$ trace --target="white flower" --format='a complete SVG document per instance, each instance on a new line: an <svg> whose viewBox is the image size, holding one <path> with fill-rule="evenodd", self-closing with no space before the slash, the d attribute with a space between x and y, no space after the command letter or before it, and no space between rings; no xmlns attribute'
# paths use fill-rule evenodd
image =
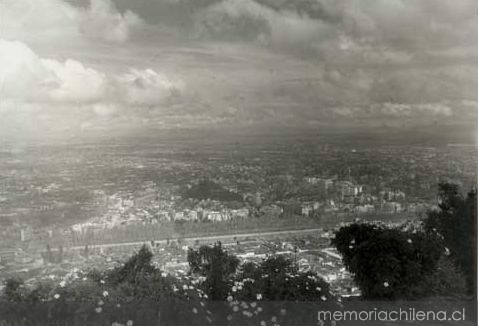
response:
<svg viewBox="0 0 478 326"><path fill-rule="evenodd" d="M55 299L59 299L60 298L60 294L55 294L54 297Z"/></svg>
<svg viewBox="0 0 478 326"><path fill-rule="evenodd" d="M321 296L321 300L324 301L328 300L327 299L326 296L322 295L324 296Z"/></svg>
<svg viewBox="0 0 478 326"><path fill-rule="evenodd" d="M249 305L253 308L255 308L257 304L256 302L253 302Z"/></svg>
<svg viewBox="0 0 478 326"><path fill-rule="evenodd" d="M166 272L162 272L161 275L163 277L167 277L168 274Z"/></svg>
<svg viewBox="0 0 478 326"><path fill-rule="evenodd" d="M108 291L105 290L103 293L103 296L106 297L109 295Z"/></svg>
<svg viewBox="0 0 478 326"><path fill-rule="evenodd" d="M102 312L102 308L100 307L98 307L94 310L98 313L101 313Z"/></svg>
<svg viewBox="0 0 478 326"><path fill-rule="evenodd" d="M128 326L133 326L133 321L132 320L128 320L126 324Z"/></svg>
<svg viewBox="0 0 478 326"><path fill-rule="evenodd" d="M227 320L231 321L233 319L232 315L228 315L227 318Z"/></svg>
<svg viewBox="0 0 478 326"><path fill-rule="evenodd" d="M261 321L260 324L262 326L266 326L266 322L265 321Z"/></svg>
<svg viewBox="0 0 478 326"><path fill-rule="evenodd" d="M411 241L413 240L409 239L406 241L410 244L413 242Z"/></svg>
<svg viewBox="0 0 478 326"><path fill-rule="evenodd" d="M387 282L385 282L383 283L384 287L389 287L389 283Z"/></svg>
<svg viewBox="0 0 478 326"><path fill-rule="evenodd" d="M60 287L64 288L66 286L66 282L64 281L62 281L59 283Z"/></svg>
<svg viewBox="0 0 478 326"><path fill-rule="evenodd" d="M183 285L183 290L187 290L188 288L188 286L187 285Z"/></svg>
<svg viewBox="0 0 478 326"><path fill-rule="evenodd" d="M321 287L316 287L317 292L318 291L321 291L322 290Z"/></svg>
<svg viewBox="0 0 478 326"><path fill-rule="evenodd" d="M275 316L274 315L271 319L271 320L274 324L277 320L277 317Z"/></svg>
<svg viewBox="0 0 478 326"><path fill-rule="evenodd" d="M192 311L194 314L198 314L196 313L198 312L196 308L193 308Z"/></svg>
<svg viewBox="0 0 478 326"><path fill-rule="evenodd" d="M104 280L100 280L101 285L102 284L105 284L105 281Z"/></svg>
<svg viewBox="0 0 478 326"><path fill-rule="evenodd" d="M122 307L120 306L122 305L118 303L116 306L118 308Z"/></svg>
<svg viewBox="0 0 478 326"><path fill-rule="evenodd" d="M228 302L230 302L234 299L233 298L232 296L228 296L227 299Z"/></svg>
<svg viewBox="0 0 478 326"><path fill-rule="evenodd" d="M237 312L239 310L238 306L234 306L233 309L234 312Z"/></svg>
<svg viewBox="0 0 478 326"><path fill-rule="evenodd" d="M450 255L450 251L446 246L445 248L445 255L448 256Z"/></svg>
<svg viewBox="0 0 478 326"><path fill-rule="evenodd" d="M256 296L257 300L261 300L262 298L262 294L258 293Z"/></svg>
<svg viewBox="0 0 478 326"><path fill-rule="evenodd" d="M232 289L233 292L236 292L237 290L236 286L233 286Z"/></svg>
<svg viewBox="0 0 478 326"><path fill-rule="evenodd" d="M105 303L101 300L99 300L98 305L101 306Z"/></svg>

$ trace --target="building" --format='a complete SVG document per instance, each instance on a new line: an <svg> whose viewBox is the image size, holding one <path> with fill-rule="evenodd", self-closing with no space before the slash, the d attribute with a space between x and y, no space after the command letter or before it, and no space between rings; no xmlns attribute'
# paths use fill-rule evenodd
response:
<svg viewBox="0 0 478 326"><path fill-rule="evenodd" d="M174 213L174 217L173 220L176 221L186 220L184 212L180 211Z"/></svg>
<svg viewBox="0 0 478 326"><path fill-rule="evenodd" d="M312 215L313 209L313 207L309 204L302 204L301 207L301 212L302 216L308 217Z"/></svg>
<svg viewBox="0 0 478 326"><path fill-rule="evenodd" d="M305 180L308 183L312 185L317 185L321 190L326 191L330 189L333 185L333 179L327 178L314 177L316 176L312 177L306 177Z"/></svg>
<svg viewBox="0 0 478 326"><path fill-rule="evenodd" d="M366 205L362 205L354 207L354 212L357 213L368 213L373 212L375 211L375 207L373 205L369 204L364 204Z"/></svg>
<svg viewBox="0 0 478 326"><path fill-rule="evenodd" d="M403 209L401 204L397 202L386 202L384 203L383 203L381 208L382 210L383 211L387 213L397 213L402 211Z"/></svg>
<svg viewBox="0 0 478 326"><path fill-rule="evenodd" d="M249 210L246 208L239 208L241 209L236 209L230 210L230 214L233 219L240 218L248 218L250 214Z"/></svg>
<svg viewBox="0 0 478 326"><path fill-rule="evenodd" d="M0 251L0 264L4 265L6 264L15 262L16 252L15 250L11 249L7 250L4 250Z"/></svg>

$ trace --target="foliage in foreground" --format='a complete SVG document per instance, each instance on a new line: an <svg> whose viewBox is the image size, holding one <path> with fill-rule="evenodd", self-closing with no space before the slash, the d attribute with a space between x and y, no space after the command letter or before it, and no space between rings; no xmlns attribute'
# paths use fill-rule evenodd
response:
<svg viewBox="0 0 478 326"><path fill-rule="evenodd" d="M448 184L439 184L439 210L429 212L422 226L410 229L402 228L391 228L377 225L357 223L343 227L337 232L332 242L342 255L344 263L350 272L354 274L354 279L360 289L365 300L421 300L437 297L453 299L470 299L469 294L476 294L476 190L470 192L466 199L460 194L456 185Z"/></svg>
<svg viewBox="0 0 478 326"><path fill-rule="evenodd" d="M461 193L457 185L442 182L439 186L438 199L439 197L439 209L429 212L427 217L424 222L426 231L430 234L436 234L440 236L444 245L449 249L451 258L464 275L468 292L476 301L477 259L477 193L476 189L471 190L465 198Z"/></svg>
<svg viewBox="0 0 478 326"><path fill-rule="evenodd" d="M152 254L145 246L122 265L107 271L72 272L63 279L40 283L28 286L20 280L13 279L6 282L0 307L0 324L15 325L159 325L260 325L267 320L267 325L278 325L295 316L294 321L305 316L291 313L299 306L290 306L282 301L278 304L268 304L268 300L316 300L321 302L333 299L327 283L312 273L299 273L292 262L280 256L270 258L258 264L245 264L239 267L239 259L223 250L219 243L211 247L203 246L197 251L191 250L188 257L191 268L191 275L180 277L173 277L156 268L151 262Z"/></svg>

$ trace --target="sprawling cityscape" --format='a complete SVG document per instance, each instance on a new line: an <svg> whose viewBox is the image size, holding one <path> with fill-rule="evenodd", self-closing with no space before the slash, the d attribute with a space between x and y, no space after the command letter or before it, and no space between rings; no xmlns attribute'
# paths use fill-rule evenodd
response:
<svg viewBox="0 0 478 326"><path fill-rule="evenodd" d="M345 296L359 293L330 240L339 228L358 219L387 223L391 225L418 220L429 210L437 207L436 188L440 181L454 182L466 189L471 188L476 177L477 163L476 148L469 146L440 145L386 146L368 146L360 142L345 144L316 142L316 136L304 135L299 139L283 136L266 143L261 138L202 144L192 141L178 146L173 143L144 143L140 146L125 144L81 144L66 147L62 145L17 149L5 149L2 153L2 202L1 273L3 280L16 274L35 281L37 277L62 277L74 269L82 270L93 267L108 268L122 262L144 243L152 247L156 265L173 273L187 273L187 248L220 241L244 261L263 259L270 255L283 254L296 260L302 269L313 270L330 282L334 290ZM62 256L61 260L48 261L48 251Z"/></svg>

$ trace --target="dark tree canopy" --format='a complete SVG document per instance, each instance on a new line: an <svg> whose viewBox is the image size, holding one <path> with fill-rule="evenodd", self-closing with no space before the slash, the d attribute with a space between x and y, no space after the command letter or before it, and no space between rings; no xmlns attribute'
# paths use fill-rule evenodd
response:
<svg viewBox="0 0 478 326"><path fill-rule="evenodd" d="M131 283L135 283L139 277L145 277L153 274L157 271L151 263L152 255L151 251L144 245L143 245L138 253L129 258L127 262L123 265L114 269L108 273L108 281L113 284L118 284L124 282Z"/></svg>
<svg viewBox="0 0 478 326"><path fill-rule="evenodd" d="M458 186L450 183L441 183L439 187L438 197L439 201L439 210L430 211L424 221L424 229L411 230L356 223L340 229L337 233L333 243L342 255L344 263L350 272L354 273L354 277L366 300L394 300L398 299L415 300L424 298L445 296L462 298L466 288L476 299L476 190L472 190L465 199ZM462 282L465 277L466 285Z"/></svg>
<svg viewBox="0 0 478 326"><path fill-rule="evenodd" d="M206 277L206 280L203 285L205 291L212 300L225 300L228 291L230 280L230 276L235 273L239 263L239 259L233 255L228 254L227 251L224 251L220 242L219 242L212 246L201 246L197 251L193 249L189 249L187 257L191 273L200 275Z"/></svg>
<svg viewBox="0 0 478 326"><path fill-rule="evenodd" d="M423 288L424 280L434 272L444 250L438 238L421 232L410 232L366 224L354 224L341 228L337 233L333 243L342 255L344 263L350 272L354 274L355 281L360 288L365 299L370 300L398 300L403 299L408 300L417 299L428 295L428 289Z"/></svg>
<svg viewBox="0 0 478 326"><path fill-rule="evenodd" d="M243 198L240 194L233 192L210 180L206 179L201 181L197 184L186 190L183 195L186 198L188 198L200 200L204 200L208 199L229 202L227 201L231 201L242 202Z"/></svg>
<svg viewBox="0 0 478 326"><path fill-rule="evenodd" d="M449 249L452 258L464 273L466 278L468 291L476 298L476 282L477 236L476 232L477 226L477 196L476 189L471 190L466 197L462 195L458 186L454 184L446 183L440 183L438 195L439 203L439 210L429 211L424 222L426 231L431 234L438 234L442 236L444 245Z"/></svg>

